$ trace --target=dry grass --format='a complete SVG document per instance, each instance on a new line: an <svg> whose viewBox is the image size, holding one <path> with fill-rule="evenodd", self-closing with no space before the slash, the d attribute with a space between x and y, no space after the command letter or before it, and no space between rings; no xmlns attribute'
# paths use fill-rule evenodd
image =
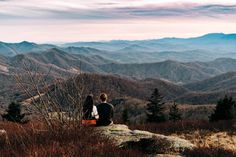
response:
<svg viewBox="0 0 236 157"><path fill-rule="evenodd" d="M205 121L180 121L175 123L173 122L169 122L157 124L147 124L136 126L132 126L133 129L138 129L150 131L156 133L177 136L181 138L186 139L198 146L195 150L189 151L185 153L186 157L236 157L236 132L235 121L221 121L212 123Z"/></svg>
<svg viewBox="0 0 236 157"><path fill-rule="evenodd" d="M55 125L52 131L48 131L42 123L37 122L32 122L27 124L21 125L9 122L0 122L0 128L6 130L8 134L10 144L1 144L0 147L1 156L22 157L20 156L29 157L33 156L42 157L59 157L61 156L66 157L81 156L86 157L90 157L94 156L99 157L107 156L114 157L126 156L137 157L145 156L145 155L136 150L126 149L121 149L117 147L109 140L105 138L101 138L98 134L93 131L93 128L63 128Z"/></svg>
<svg viewBox="0 0 236 157"><path fill-rule="evenodd" d="M211 122L211 123L207 121L189 120L185 120L181 121L175 122L170 121L163 123L153 123L137 125L129 126L133 129L136 129L149 131L151 132L164 134L166 135L182 133L188 133L193 132L199 130L205 132L220 132L224 131L229 132L234 132L236 131L236 127L234 127L235 122L233 121L227 121Z"/></svg>
<svg viewBox="0 0 236 157"><path fill-rule="evenodd" d="M236 157L236 153L232 151L221 148L213 148L199 147L201 148L192 149L194 150L189 150L184 153L185 157Z"/></svg>
<svg viewBox="0 0 236 157"><path fill-rule="evenodd" d="M182 134L176 134L173 136L177 136L181 138L189 140L193 143L195 144L199 147L210 148L219 148L236 152L236 133L220 132L215 133L213 132L208 131L210 132L199 131L199 130L194 132Z"/></svg>

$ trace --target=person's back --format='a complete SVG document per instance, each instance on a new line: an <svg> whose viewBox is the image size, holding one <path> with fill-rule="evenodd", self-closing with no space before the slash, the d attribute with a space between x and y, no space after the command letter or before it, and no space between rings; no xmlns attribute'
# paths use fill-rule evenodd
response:
<svg viewBox="0 0 236 157"><path fill-rule="evenodd" d="M97 125L100 126L105 126L109 125L113 123L112 119L113 117L114 108L113 105L106 102L107 98L107 95L103 93L102 95L101 93L100 100L101 98L101 102L97 107L98 112L99 116L99 119L97 121Z"/></svg>
<svg viewBox="0 0 236 157"><path fill-rule="evenodd" d="M82 124L85 125L96 125L96 119L100 118L99 117L96 106L93 105L93 97L90 93L90 95L88 95L83 105L83 109Z"/></svg>

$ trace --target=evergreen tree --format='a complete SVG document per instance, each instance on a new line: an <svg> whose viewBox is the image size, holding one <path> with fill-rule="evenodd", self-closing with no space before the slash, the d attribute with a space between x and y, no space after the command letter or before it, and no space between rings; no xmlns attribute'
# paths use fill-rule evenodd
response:
<svg viewBox="0 0 236 157"><path fill-rule="evenodd" d="M169 120L171 120L175 122L182 119L182 117L180 116L182 116L180 112L179 111L177 104L174 102L174 103L170 108L169 116Z"/></svg>
<svg viewBox="0 0 236 157"><path fill-rule="evenodd" d="M162 122L166 121L166 117L164 113L164 109L165 109L164 107L165 103L163 101L163 96L161 96L157 88L155 88L150 98L149 99L149 104L148 102L146 111L147 117L147 122L153 122L155 123Z"/></svg>
<svg viewBox="0 0 236 157"><path fill-rule="evenodd" d="M210 121L227 120L230 120L235 118L236 117L235 112L236 107L236 103L233 99L232 97L228 97L227 95L222 99L220 99L217 103L217 105L214 113L209 117L210 119Z"/></svg>
<svg viewBox="0 0 236 157"><path fill-rule="evenodd" d="M25 114L21 114L21 104L19 103L13 102L11 103L10 103L8 107L7 114L2 115L3 118L9 121L17 122L20 123L24 121L22 121L25 116Z"/></svg>

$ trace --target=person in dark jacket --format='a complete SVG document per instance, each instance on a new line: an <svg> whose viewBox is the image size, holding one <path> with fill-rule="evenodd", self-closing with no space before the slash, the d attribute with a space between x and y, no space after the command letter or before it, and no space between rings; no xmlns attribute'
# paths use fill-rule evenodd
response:
<svg viewBox="0 0 236 157"><path fill-rule="evenodd" d="M113 119L112 121L114 110L114 108L112 104L108 103L107 102L107 94L103 93L100 96L101 103L98 106L97 104L97 109L99 117L99 119L97 121L97 126L105 126L113 124Z"/></svg>

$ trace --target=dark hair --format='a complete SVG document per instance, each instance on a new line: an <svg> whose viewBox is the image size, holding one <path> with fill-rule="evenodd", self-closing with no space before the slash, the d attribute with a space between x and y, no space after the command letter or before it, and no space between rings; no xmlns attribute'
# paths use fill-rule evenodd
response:
<svg viewBox="0 0 236 157"><path fill-rule="evenodd" d="M107 94L105 93L101 93L100 98L101 101L106 101L107 99Z"/></svg>
<svg viewBox="0 0 236 157"><path fill-rule="evenodd" d="M92 114L93 106L93 95L91 94L87 96L84 102L83 107L83 119L91 119L92 117L91 112Z"/></svg>

